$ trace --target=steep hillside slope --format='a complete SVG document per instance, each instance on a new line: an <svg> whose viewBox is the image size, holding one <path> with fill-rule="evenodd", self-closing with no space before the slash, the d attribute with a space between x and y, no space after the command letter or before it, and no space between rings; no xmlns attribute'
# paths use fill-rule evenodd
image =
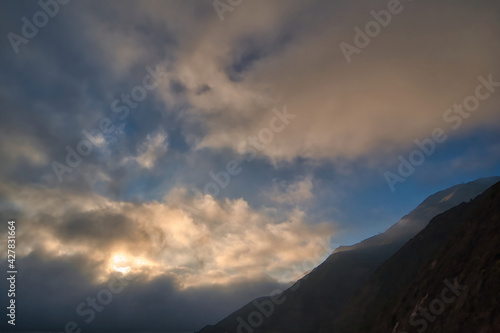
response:
<svg viewBox="0 0 500 333"><path fill-rule="evenodd" d="M428 198L414 210L389 229L384 233L370 238L352 246L338 248L319 266L289 289L284 292L279 304L274 303L273 308L268 317L255 302L250 302L215 325L206 326L200 333L216 333L247 332L251 331L256 332L318 332L325 321L331 323L335 321L346 305L376 269L414 235L424 228L433 217L465 201L472 199L496 182L500 181L500 177L481 179L465 184L457 185L433 195ZM271 297L263 297L258 300L258 304L270 304ZM252 322L252 315L256 310L261 316L254 317Z"/></svg>
<svg viewBox="0 0 500 333"><path fill-rule="evenodd" d="M498 284L500 280L500 182L469 203L464 203L434 218L424 230L406 244L379 268L349 304L341 317L335 323L327 322L322 328L322 332L494 332L500 332L500 288ZM461 285L467 286L466 290L461 290Z"/></svg>

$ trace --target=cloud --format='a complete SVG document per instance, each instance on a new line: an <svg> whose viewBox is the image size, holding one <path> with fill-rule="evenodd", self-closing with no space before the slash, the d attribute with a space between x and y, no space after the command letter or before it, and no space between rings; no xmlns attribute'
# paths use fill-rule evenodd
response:
<svg viewBox="0 0 500 333"><path fill-rule="evenodd" d="M384 4L364 1L355 5L319 2L295 2L288 8L258 1L240 7L232 13L234 20L217 21L207 20L200 31L192 25L188 30L191 38L189 44L180 43L177 52L179 56L172 72L187 88L185 95L193 113L202 119L208 131L202 138L196 133L187 134L198 148L231 149L238 152L238 144L263 127L272 108L287 105L290 112L302 119L293 124L273 141L272 148L261 153L273 160L292 160L298 157L313 159L350 160L368 156L378 156L382 162L387 154L409 147L415 139L428 136L434 128L447 126L442 117L444 111L474 92L478 76L494 73L498 81L500 69L496 60L500 52L493 41L500 33L500 25L490 9L495 3L486 1L471 6L463 0L439 4L428 1L404 4L405 10L391 22L351 64L347 64L338 44L344 41L352 43L355 34L353 25L362 26L371 19L370 10L382 9ZM498 93L467 121L465 128L474 128L488 121L497 114L493 106L500 97ZM210 93L198 95L199 87L210 83ZM160 92L168 106L175 96ZM257 20L252 14L258 7L264 15ZM296 25L291 25L292 18L297 19Z"/></svg>
<svg viewBox="0 0 500 333"><path fill-rule="evenodd" d="M11 167L20 161L24 161L29 164L35 166L45 165L48 161L48 157L43 146L38 143L34 137L18 134L5 135L1 135L0 148L0 155L6 158L2 166L10 165Z"/></svg>
<svg viewBox="0 0 500 333"><path fill-rule="evenodd" d="M23 318L22 327L28 329L61 330L68 321L75 320L83 330L93 331L111 326L116 329L141 329L195 330L226 315L252 298L268 294L278 289L283 290L298 278L322 261L331 251L328 242L334 231L327 223L312 224L301 210L279 211L273 208L252 209L244 199L215 199L209 195L195 199L188 197L186 188L174 188L162 201L140 202L117 201L96 194L42 186L20 186L5 182L0 185L1 211L15 216L18 223L17 239L30 239L16 248L18 266L23 267L18 276L19 293L17 297L19 318ZM105 288L113 276L122 274L137 277L122 293L113 295L113 300L102 313L96 313L96 319L88 326L75 312L76 307ZM1 230L0 246L6 246L6 230Z"/></svg>
<svg viewBox="0 0 500 333"><path fill-rule="evenodd" d="M85 305L89 297L96 299L101 290L109 290L109 284L114 282L114 277L96 284L93 277L100 269L90 257L83 255L54 256L53 254L40 250L17 260L18 265L22 268L17 275L16 306L16 327L32 331L48 331L63 332L67 322L74 321L84 332L96 332L109 331L110 326L117 331L187 331L199 330L208 323L218 320L257 295L265 295L276 289L284 290L285 286L269 279L240 281L230 286L216 286L184 290L179 290L176 280L167 275L158 276L150 281L139 276L130 280L121 292L113 293L110 302L104 305L102 312L94 311L95 319L87 324L89 306ZM87 313L81 317L75 310L83 303ZM0 287L8 289L7 280L3 279L0 283ZM9 330L10 325L5 322L0 323L2 329ZM118 273L115 278L123 276Z"/></svg>
<svg viewBox="0 0 500 333"><path fill-rule="evenodd" d="M273 209L252 209L244 199L218 201L208 195L194 201L186 196L186 189L177 188L162 202L135 203L116 201L96 195L86 194L57 189L40 188L15 188L11 185L3 185L1 189L11 206L24 213L18 218L25 221L19 236L34 240L18 254L22 257L41 250L55 257L71 255L85 255L100 268L94 281L102 281L115 271L141 274L150 279L165 274L172 277L182 289L207 285L227 285L244 280L258 280L269 278L281 282L288 282L304 273L306 269L301 269L300 264L308 260L319 260L329 253L328 238L334 233L327 223L309 224L304 213L296 208L286 213L279 213Z"/></svg>
<svg viewBox="0 0 500 333"><path fill-rule="evenodd" d="M131 161L135 161L141 168L147 169L151 169L154 167L156 160L166 153L168 149L168 143L167 136L165 132L162 130L152 134L148 134L145 140L140 144L138 148L139 154L134 157L126 157L123 159L123 163L127 163Z"/></svg>
<svg viewBox="0 0 500 333"><path fill-rule="evenodd" d="M269 199L278 203L285 203L295 205L300 204L306 202L310 200L314 197L313 192L313 186L312 177L308 176L298 180L294 182L285 182L287 181L274 182L271 190L268 195Z"/></svg>

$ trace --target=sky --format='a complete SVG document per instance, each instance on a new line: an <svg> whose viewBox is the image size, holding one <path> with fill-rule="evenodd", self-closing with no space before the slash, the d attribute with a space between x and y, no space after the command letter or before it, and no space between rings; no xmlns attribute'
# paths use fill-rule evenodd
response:
<svg viewBox="0 0 500 333"><path fill-rule="evenodd" d="M459 183L500 174L500 44L500 7L495 0L309 1L220 0L212 1L91 1L63 0L20 1L0 1L2 44L0 50L0 218L5 226L0 229L1 248L7 248L7 220L16 219L18 329L64 331L67 324L89 332L110 329L192 331L214 323L255 297L283 289L327 257L339 245L349 245L384 231L433 193ZM103 307L91 308L87 298L103 299L113 296Z"/></svg>

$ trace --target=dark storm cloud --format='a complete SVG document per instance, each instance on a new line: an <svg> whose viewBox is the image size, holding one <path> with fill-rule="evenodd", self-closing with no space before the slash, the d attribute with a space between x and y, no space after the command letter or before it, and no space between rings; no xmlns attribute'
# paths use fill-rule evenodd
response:
<svg viewBox="0 0 500 333"><path fill-rule="evenodd" d="M115 242L120 241L139 244L148 242L149 238L147 234L135 229L133 221L122 215L97 213L88 213L78 214L70 213L68 217L63 218L64 223L56 225L53 232L60 238L71 244L82 243L90 245L100 249L104 249L108 246L112 246Z"/></svg>
<svg viewBox="0 0 500 333"><path fill-rule="evenodd" d="M202 85L197 89L196 94L199 95L209 92L211 89L209 85L205 84L203 85Z"/></svg>
<svg viewBox="0 0 500 333"><path fill-rule="evenodd" d="M28 144L35 142L47 163L32 165L21 159L11 160L15 165L3 167L4 173L19 182L45 182L53 173L50 163L54 161L64 162L67 155L66 144L74 148L83 139L82 130L90 130L99 126L99 122L104 116L117 120L110 109L111 101L122 94L130 93L131 88L143 80L146 65L154 67L157 62L173 56L176 41L160 21L150 21L131 10L122 10L122 14L113 19L99 22L111 37L115 31L127 30L135 35L141 46L133 45L147 51L141 59L117 74L106 58L94 35L84 32L92 29L92 16L87 15L90 9L88 4L75 2L60 8L60 12L26 45L22 45L19 54L14 53L7 39L3 40L6 44L0 53L0 62L12 64L6 67L0 80L0 86L7 88L2 90L2 109L9 110L0 114L3 141L20 136L30 138ZM113 151L131 154L142 139L162 122L154 97L150 96L130 115L125 124L126 135L116 135ZM21 17L30 15L40 9L36 2L3 3L10 15L2 23L2 33L22 27ZM73 188L89 188L84 175L75 175L69 183L61 185ZM99 150L95 148L93 154L85 158L85 164L96 164L105 172ZM99 10L94 12L103 15L117 9L105 4L98 4ZM131 9L137 5L131 2L125 8ZM124 156L117 155L118 162ZM115 172L108 175L114 178Z"/></svg>
<svg viewBox="0 0 500 333"><path fill-rule="evenodd" d="M128 284L124 286L122 291L113 294L111 302L103 305L102 312L94 311L95 318L89 323L91 306L86 304L88 296L99 301L98 295L101 290L110 290L110 282L116 290L123 284L111 280L96 284L92 279L92 273L97 270L88 259L82 256L54 257L40 251L24 258L17 263L23 268L17 276L18 293L16 299L18 319L16 329L39 331L44 330L64 332L66 322L75 321L84 332L95 332L105 330L121 331L126 330L134 331L151 330L174 331L198 330L207 323L230 313L233 309L242 305L255 295L265 295L276 289L283 289L284 286L271 281L243 281L224 288L203 288L178 291L176 284L167 276L158 277L151 281L139 276L130 279ZM1 329L12 329L3 321L0 325ZM5 279L0 284L3 289L8 288ZM75 311L83 303L79 311L86 315L80 315ZM4 294L2 304L6 304L7 298Z"/></svg>

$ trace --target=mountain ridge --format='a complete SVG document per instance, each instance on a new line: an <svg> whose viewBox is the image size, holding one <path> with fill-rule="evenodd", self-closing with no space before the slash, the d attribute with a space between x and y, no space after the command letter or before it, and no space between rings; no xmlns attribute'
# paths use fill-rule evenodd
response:
<svg viewBox="0 0 500 333"><path fill-rule="evenodd" d="M207 325L197 333L221 333L246 330L258 333L288 331L286 332L316 332L320 330L320 326L315 318L319 316L325 316L333 321L343 311L343 307L368 280L371 274L386 260L426 226L432 218L465 201L471 200L496 182L500 181L500 177L488 177L463 184L459 184L438 192L428 197L418 206L381 234L373 236L353 245L340 247L334 250L327 259L308 274L282 293L287 301L273 308L272 316L266 317L262 315L262 323L253 327L246 323L246 327L240 323L254 312L256 307L255 302L270 302L272 298L268 296L259 297L234 312L214 325Z"/></svg>
<svg viewBox="0 0 500 333"><path fill-rule="evenodd" d="M386 331L406 332L415 331L414 326L421 326L418 331L435 332L449 331L458 332L500 332L500 314L498 310L500 289L496 287L500 278L500 189L500 181L470 202L461 204L433 218L427 227L408 242L394 255L381 265L357 294L346 306L343 313L334 323L326 324L319 332L357 333ZM457 297L457 303L448 304L442 317L433 318L449 329L421 319L415 320L421 313L422 304L434 294L437 300L432 302L439 303L439 293L443 294L443 283L447 278L469 286L475 293L470 292L467 304ZM487 323L487 318L494 318L492 323ZM488 291L483 288L484 284L489 284ZM464 330L463 325L468 325L469 329ZM473 317L480 317L484 317L476 321ZM481 326L481 330L477 330L477 326ZM454 311L463 313L458 315Z"/></svg>

